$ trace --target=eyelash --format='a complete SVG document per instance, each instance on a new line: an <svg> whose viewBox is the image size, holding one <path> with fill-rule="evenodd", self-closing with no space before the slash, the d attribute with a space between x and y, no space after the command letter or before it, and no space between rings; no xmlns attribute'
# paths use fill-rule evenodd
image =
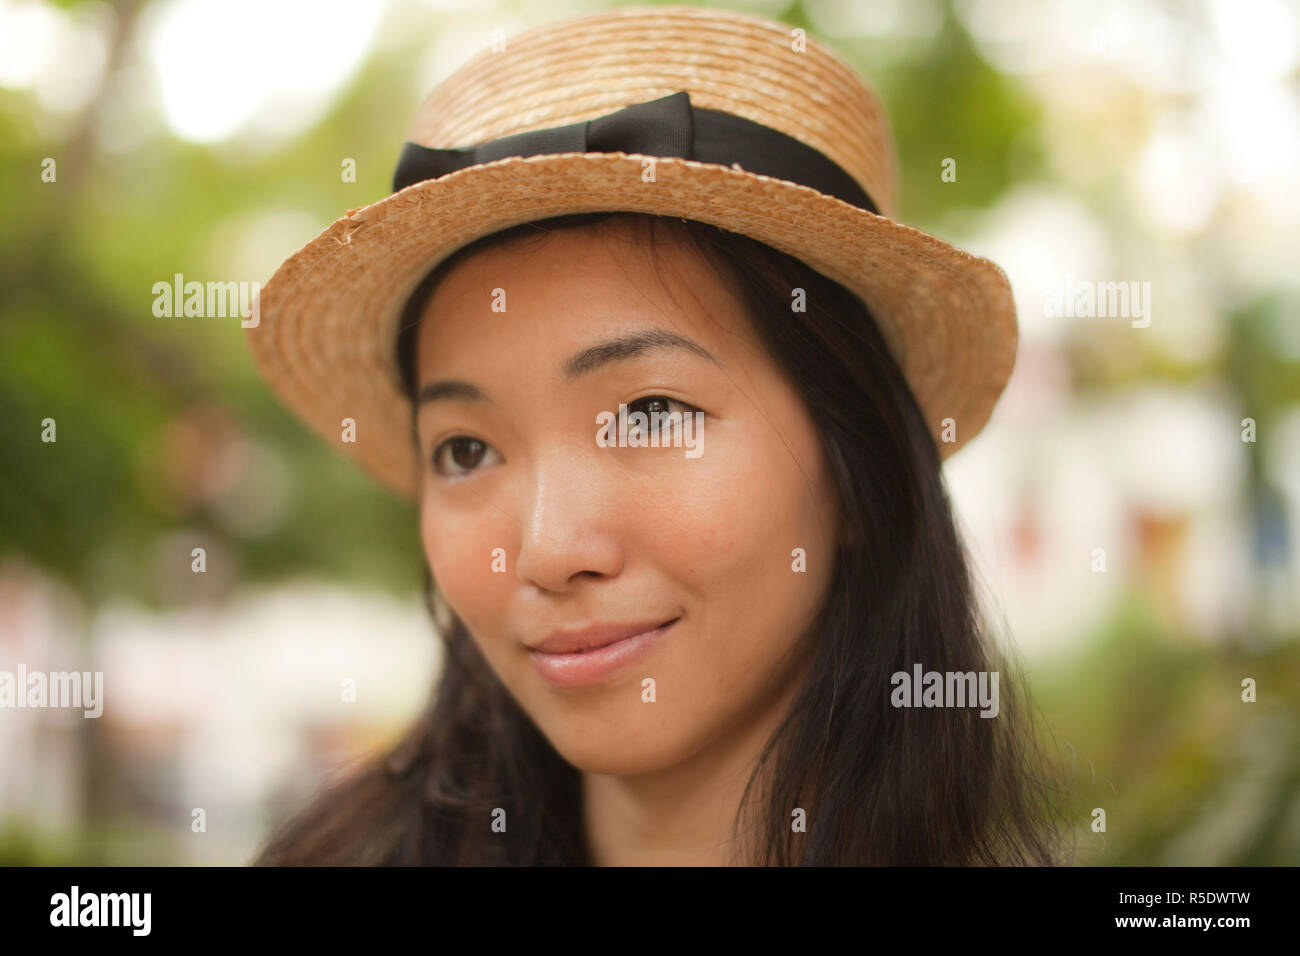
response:
<svg viewBox="0 0 1300 956"><path fill-rule="evenodd" d="M436 473L451 480L456 480L464 478L478 470L478 466L459 472L448 473L439 467L440 457L445 450L450 448L458 442L468 442L480 445L487 449L492 447L486 443L468 436L454 436L442 442L435 448L430 457L432 467ZM680 406L684 413L693 413L703 411L683 401L659 394L652 394L636 399L628 403L629 413L638 404L656 399L661 400L670 405Z"/></svg>

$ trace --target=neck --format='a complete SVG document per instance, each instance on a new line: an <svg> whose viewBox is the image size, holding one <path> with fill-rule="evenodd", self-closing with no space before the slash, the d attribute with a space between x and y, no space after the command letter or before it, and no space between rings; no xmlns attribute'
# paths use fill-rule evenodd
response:
<svg viewBox="0 0 1300 956"><path fill-rule="evenodd" d="M733 829L744 791L762 750L783 719L800 681L792 681L787 691L757 715L742 719L731 733L722 736L687 759L662 770L632 775L583 774L584 829L592 863L598 866L717 866L747 863L741 842L748 835L752 847L762 834L758 829L768 808L753 803L761 794L762 779L757 781L742 826Z"/></svg>

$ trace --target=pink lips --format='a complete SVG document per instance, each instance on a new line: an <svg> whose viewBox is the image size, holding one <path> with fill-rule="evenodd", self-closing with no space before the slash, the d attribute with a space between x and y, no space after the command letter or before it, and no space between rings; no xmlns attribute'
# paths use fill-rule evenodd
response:
<svg viewBox="0 0 1300 956"><path fill-rule="evenodd" d="M638 659L664 636L676 622L676 618L666 622L645 622L622 625L602 625L577 631L555 632L542 642L529 650L530 657L541 676L555 684L563 686L577 686L593 683Z"/></svg>

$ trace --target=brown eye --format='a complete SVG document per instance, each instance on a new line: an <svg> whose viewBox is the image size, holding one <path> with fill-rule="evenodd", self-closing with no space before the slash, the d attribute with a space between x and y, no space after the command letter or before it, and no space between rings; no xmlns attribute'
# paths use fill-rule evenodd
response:
<svg viewBox="0 0 1300 956"><path fill-rule="evenodd" d="M490 447L480 440L463 436L459 436L443 442L432 454L432 463L437 473L450 477L467 474L475 470L482 461ZM450 465L446 464L449 457Z"/></svg>
<svg viewBox="0 0 1300 956"><path fill-rule="evenodd" d="M670 400L663 396L649 396L632 403L628 408L642 411L647 414L664 413L670 413Z"/></svg>
<svg viewBox="0 0 1300 956"><path fill-rule="evenodd" d="M639 411L645 413L648 417L647 431L654 431L657 426L654 415L669 414L674 411L674 406L679 407L682 415L689 415L698 410L694 407L684 402L661 395L651 395L635 400L628 404L628 412ZM668 436L673 429L669 425Z"/></svg>

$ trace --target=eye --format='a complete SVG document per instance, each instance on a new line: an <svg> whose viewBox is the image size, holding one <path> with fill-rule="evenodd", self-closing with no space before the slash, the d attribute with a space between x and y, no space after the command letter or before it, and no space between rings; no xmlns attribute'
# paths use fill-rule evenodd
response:
<svg viewBox="0 0 1300 956"><path fill-rule="evenodd" d="M480 440L464 436L456 436L441 443L433 452L431 458L432 465L437 472L445 477L461 477L474 471L487 453L496 451ZM448 457L459 470L449 469L443 465Z"/></svg>
<svg viewBox="0 0 1300 956"><path fill-rule="evenodd" d="M628 403L628 411L629 415L634 411L640 411L646 414L648 419L647 432L653 434L658 424L654 416L659 415L671 414L675 409L670 406L675 406L682 416L690 414L700 410L684 402L661 395L649 395ZM640 430L640 428L629 425L629 433ZM671 439L671 429L666 435Z"/></svg>

